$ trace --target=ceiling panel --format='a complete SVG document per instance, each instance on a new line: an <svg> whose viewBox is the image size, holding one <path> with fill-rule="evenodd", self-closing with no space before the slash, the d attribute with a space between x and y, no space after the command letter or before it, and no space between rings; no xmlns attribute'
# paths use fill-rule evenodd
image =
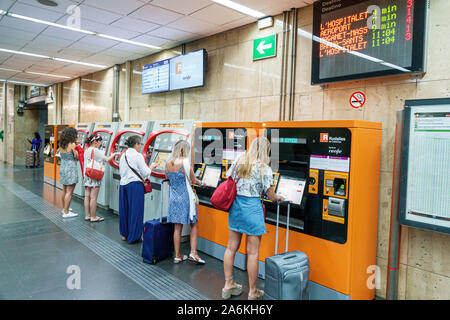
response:
<svg viewBox="0 0 450 320"><path fill-rule="evenodd" d="M75 45L67 48L61 49L58 52L56 56L60 58L63 58L72 60L76 60L80 59L85 58L97 52L97 48L95 52L91 50L85 50L78 48L74 47ZM83 48L85 48L84 45Z"/></svg>
<svg viewBox="0 0 450 320"><path fill-rule="evenodd" d="M28 32L31 34L35 34L36 35L43 31L48 26L46 25L20 19L4 16L0 21L0 26L5 26L11 28L20 30Z"/></svg>
<svg viewBox="0 0 450 320"><path fill-rule="evenodd" d="M193 33L197 33L199 34L203 33L207 30L216 28L218 26L213 24L193 18L189 16L185 16L185 17L180 19L175 22L168 24L167 27L169 27L189 32Z"/></svg>
<svg viewBox="0 0 450 320"><path fill-rule="evenodd" d="M236 11L226 7L215 4L212 5L207 7L192 14L190 17L211 23L211 24L222 25L229 23L236 20L241 19L246 16Z"/></svg>
<svg viewBox="0 0 450 320"><path fill-rule="evenodd" d="M99 23L105 24L109 24L122 17L121 16L121 15L104 10L99 9L87 6L83 4L79 6L81 11L80 10L81 18L85 19L98 22Z"/></svg>
<svg viewBox="0 0 450 320"><path fill-rule="evenodd" d="M110 25L111 26L141 33L146 33L159 27L160 25L146 21L134 18L127 16L129 17L123 17Z"/></svg>
<svg viewBox="0 0 450 320"><path fill-rule="evenodd" d="M55 22L64 15L63 13L54 11L47 7L47 9L42 9L36 6L32 5L25 4L17 1L10 9L9 11L13 13L43 20L48 21Z"/></svg>
<svg viewBox="0 0 450 320"><path fill-rule="evenodd" d="M77 32L63 29L54 27L48 27L48 28L44 30L41 34L46 36L74 41L76 41L86 36L87 35L79 32Z"/></svg>
<svg viewBox="0 0 450 320"><path fill-rule="evenodd" d="M13 0L0 0L0 9L4 10L8 10L12 5L15 1Z"/></svg>
<svg viewBox="0 0 450 320"><path fill-rule="evenodd" d="M183 31L176 29L165 27L161 27L159 28L154 30L148 33L150 35L160 37L165 39L183 41L181 40L193 39L199 36L198 35L198 34L191 33Z"/></svg>
<svg viewBox="0 0 450 320"><path fill-rule="evenodd" d="M134 38L131 40L155 46L159 46L172 41L165 39L150 35L141 35L139 36Z"/></svg>
<svg viewBox="0 0 450 320"><path fill-rule="evenodd" d="M13 76L20 73L19 71L19 73L15 71L8 71L0 69L0 79L8 79ZM7 67L0 64L0 68L7 68Z"/></svg>
<svg viewBox="0 0 450 320"><path fill-rule="evenodd" d="M105 10L122 15L127 15L139 8L145 5L143 2L136 0L125 0L127 1L119 0L85 0L82 4L87 6Z"/></svg>
<svg viewBox="0 0 450 320"><path fill-rule="evenodd" d="M171 10L184 15L189 15L192 13L212 4L211 0L191 0L187 1L171 0L152 0L151 4L159 7Z"/></svg>
<svg viewBox="0 0 450 320"><path fill-rule="evenodd" d="M77 5L81 2L83 2L83 0L76 1L74 0L55 0L55 2L59 4L57 6L53 6L51 7L43 5L36 0L18 0L19 3L22 3L36 7L41 9L55 11L55 12L66 13L68 8L73 5Z"/></svg>
<svg viewBox="0 0 450 320"><path fill-rule="evenodd" d="M163 25L170 23L174 21L183 17L181 14L151 5L146 5L141 8L130 14L130 16L136 18L147 21Z"/></svg>

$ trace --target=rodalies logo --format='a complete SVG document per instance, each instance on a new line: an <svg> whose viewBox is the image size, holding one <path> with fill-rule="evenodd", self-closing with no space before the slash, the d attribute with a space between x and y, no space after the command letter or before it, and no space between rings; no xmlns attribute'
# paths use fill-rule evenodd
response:
<svg viewBox="0 0 450 320"><path fill-rule="evenodd" d="M328 133L320 133L320 142L324 143L328 143L329 137Z"/></svg>

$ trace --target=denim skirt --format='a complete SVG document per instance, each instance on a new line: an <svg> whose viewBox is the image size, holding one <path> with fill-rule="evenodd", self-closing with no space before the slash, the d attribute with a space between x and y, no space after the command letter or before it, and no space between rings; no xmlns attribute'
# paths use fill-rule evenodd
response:
<svg viewBox="0 0 450 320"><path fill-rule="evenodd" d="M262 235L266 233L263 210L261 201L260 197L251 197L241 196L237 195L233 203L229 212L229 229L243 234L250 235Z"/></svg>

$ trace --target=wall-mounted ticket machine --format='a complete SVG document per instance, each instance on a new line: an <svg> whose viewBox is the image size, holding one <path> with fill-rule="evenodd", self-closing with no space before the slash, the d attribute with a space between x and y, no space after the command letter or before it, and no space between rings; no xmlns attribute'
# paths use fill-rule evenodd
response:
<svg viewBox="0 0 450 320"><path fill-rule="evenodd" d="M143 153L146 162L149 167L153 163L157 163L157 167L152 171L151 183L153 192L146 194L144 217L144 222L152 219L159 218L161 210L161 184L165 177L165 164L169 157L176 142L180 140L186 140L191 144L193 127L194 123L193 120L173 120L171 121L155 121L152 130L144 144ZM164 203L167 204L168 199L168 195L164 195Z"/></svg>
<svg viewBox="0 0 450 320"><path fill-rule="evenodd" d="M205 187L196 187L196 191L199 199L198 214L199 218L199 231L198 249L210 255L222 260L228 241L228 213L217 209L212 206L210 202L210 198L217 187L222 181L226 180L226 172L235 160L247 150L253 140L261 133L259 123L245 122L199 123L194 123L194 172L197 178L208 185ZM235 266L245 270L246 268L246 241L245 235L235 259Z"/></svg>
<svg viewBox="0 0 450 320"><path fill-rule="evenodd" d="M60 152L60 147L61 137L63 130L67 127L73 127L76 125L56 125L56 152L55 156L56 164L56 172L55 176L56 176L55 182L55 186L60 189L64 189L60 181L60 165L61 161ZM78 177L78 181L80 181L80 177Z"/></svg>
<svg viewBox="0 0 450 320"><path fill-rule="evenodd" d="M53 186L55 185L56 175L55 149L56 139L56 125L44 125L44 147L43 151L44 157L44 182Z"/></svg>
<svg viewBox="0 0 450 320"><path fill-rule="evenodd" d="M99 149L104 152L105 156L109 156L109 152L114 138L116 134L119 123L117 122L97 122L94 126L89 136L89 138L93 137L94 135L98 135L102 137L102 143ZM111 173L112 169L111 165L107 164L106 163L104 175L100 188L97 200L97 205L102 208L106 209L109 208L110 195L111 185ZM86 145L85 150L90 146Z"/></svg>
<svg viewBox="0 0 450 320"><path fill-rule="evenodd" d="M153 127L153 122L145 121L131 121L127 122L120 122L118 128L110 149L109 154L110 155L116 152L120 152L122 154L128 149L126 142L131 136L137 136L141 137L143 143L147 142L148 135L151 131ZM110 195L109 208L118 214L119 210L119 198L120 176L119 166L121 155L115 157L110 161L111 169L111 191ZM142 150L138 151L142 153Z"/></svg>
<svg viewBox="0 0 450 320"><path fill-rule="evenodd" d="M371 268L376 265L377 232L381 142L381 123L358 121L295 121L293 122L266 122L264 134L271 142L271 165L274 173L273 178L276 193L282 196L291 202L290 216L287 222L287 205L281 205L278 253L285 251L287 223L290 231L288 239L289 251L299 250L306 253L310 261L310 299L374 299L375 290L367 285ZM275 253L276 216L277 206L266 198L264 202L266 206L266 226L267 234L262 237L260 252L260 276L264 278L264 260Z"/></svg>
<svg viewBox="0 0 450 320"><path fill-rule="evenodd" d="M79 123L75 125L75 129L77 130L78 139L78 143L82 148L86 150L88 146L87 147L86 142L90 135L95 124L93 123ZM77 165L78 171L78 176L79 180L75 187L74 191L74 195L80 198L83 198L85 194L84 189L84 183L83 174L81 170L81 166L79 164Z"/></svg>

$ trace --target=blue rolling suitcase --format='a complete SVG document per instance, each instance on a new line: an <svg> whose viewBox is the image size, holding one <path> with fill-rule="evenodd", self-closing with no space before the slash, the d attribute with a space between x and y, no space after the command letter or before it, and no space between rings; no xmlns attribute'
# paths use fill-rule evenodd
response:
<svg viewBox="0 0 450 320"><path fill-rule="evenodd" d="M173 240L174 225L171 223L167 223L167 217L163 217L163 206L161 203L161 215L160 219L155 219L145 222L144 226L142 252L143 262L156 264L155 263L164 259L172 255L173 249L174 249ZM164 185L170 180L163 180L161 186L161 200L163 203L164 199L163 192L168 190L168 185Z"/></svg>
<svg viewBox="0 0 450 320"><path fill-rule="evenodd" d="M266 258L265 263L265 275L264 300L309 300L309 294L308 286L309 276L309 261L305 253L298 251L288 252L289 225L290 205L289 201L280 203L287 203L287 213L286 248L286 252L281 254L277 254L278 240L279 216L280 201L277 205L276 237L275 250L275 255L271 257Z"/></svg>

